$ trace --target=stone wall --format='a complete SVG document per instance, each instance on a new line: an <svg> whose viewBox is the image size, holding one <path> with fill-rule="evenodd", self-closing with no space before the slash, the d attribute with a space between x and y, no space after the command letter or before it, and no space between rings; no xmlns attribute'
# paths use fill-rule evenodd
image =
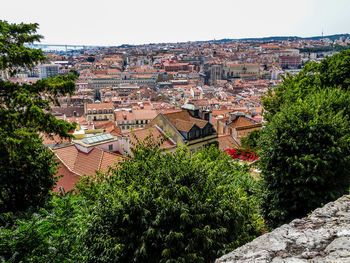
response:
<svg viewBox="0 0 350 263"><path fill-rule="evenodd" d="M301 262L320 263L350 262L350 195L346 195L333 202L329 203L323 207L315 210L310 216L300 219L295 219L289 224L283 225L271 232L257 238L251 242L216 260L216 263L227 263L231 262L242 263L263 263L267 262L280 263L297 263Z"/></svg>

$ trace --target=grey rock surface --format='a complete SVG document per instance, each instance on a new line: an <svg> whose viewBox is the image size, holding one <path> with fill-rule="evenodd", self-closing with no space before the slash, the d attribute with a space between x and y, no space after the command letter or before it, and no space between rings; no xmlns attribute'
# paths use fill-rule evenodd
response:
<svg viewBox="0 0 350 263"><path fill-rule="evenodd" d="M350 263L350 195L346 195L333 202L329 203L323 207L315 210L310 216L300 219L295 219L289 224L285 224L271 232L261 236L243 246L238 248L232 252L217 259L215 263L266 263L270 262L277 263Z"/></svg>

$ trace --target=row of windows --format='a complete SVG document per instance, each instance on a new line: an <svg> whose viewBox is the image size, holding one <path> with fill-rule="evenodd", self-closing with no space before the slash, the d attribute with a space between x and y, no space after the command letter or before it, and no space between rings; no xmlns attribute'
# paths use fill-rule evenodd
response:
<svg viewBox="0 0 350 263"><path fill-rule="evenodd" d="M134 126L130 125L126 125L124 126L125 125L121 126L121 130L130 130L132 128L142 128L145 126L143 125L138 125Z"/></svg>
<svg viewBox="0 0 350 263"><path fill-rule="evenodd" d="M93 116L93 118L90 116L88 116L88 121L90 121L95 120L93 121L100 120L113 120L112 116L109 116L109 119L107 115L103 115L105 116L103 118L101 114L100 116L96 117L98 116Z"/></svg>
<svg viewBox="0 0 350 263"><path fill-rule="evenodd" d="M206 127L203 128L205 129L193 129L189 132L188 137L188 139L192 140L193 139L199 138L201 136L207 136L211 134L211 132L212 128L210 126L206 126Z"/></svg>
<svg viewBox="0 0 350 263"><path fill-rule="evenodd" d="M136 120L136 124L147 124L149 120ZM126 124L134 124L134 121L127 121L123 122L125 121L121 121L117 123L119 124L123 124L121 125Z"/></svg>
<svg viewBox="0 0 350 263"><path fill-rule="evenodd" d="M104 109L103 112L101 109L97 111L94 109L93 111L89 110L88 109L88 114L100 114L105 113L105 114L109 113L113 113L113 110L112 109L106 110L108 109Z"/></svg>

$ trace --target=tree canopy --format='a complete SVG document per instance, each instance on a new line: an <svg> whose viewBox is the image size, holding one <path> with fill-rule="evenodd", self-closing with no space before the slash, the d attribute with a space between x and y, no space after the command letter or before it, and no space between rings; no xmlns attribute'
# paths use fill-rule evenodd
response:
<svg viewBox="0 0 350 263"><path fill-rule="evenodd" d="M304 216L313 209L348 192L350 177L349 172L350 162L350 132L349 128L350 106L350 94L349 90L350 76L350 51L344 51L325 59L319 64L313 63L307 64L303 70L295 76L288 76L284 79L282 84L264 98L264 105L267 112L265 116L267 121L258 139L259 154L260 158L259 162L262 173L263 208L265 216L272 226L277 226L294 218Z"/></svg>
<svg viewBox="0 0 350 263"><path fill-rule="evenodd" d="M128 159L117 168L113 168L106 174L99 173L93 177L83 177L76 194L56 196L36 213L20 220L15 220L11 227L0 229L0 261L33 262L172 262L212 262L221 255L251 240L262 232L263 221L259 214L257 199L254 194L257 189L257 182L249 175L247 167L234 163L229 156L215 148L206 149L193 154L183 147L174 153L163 154L153 143L139 146L133 152L133 158Z"/></svg>
<svg viewBox="0 0 350 263"><path fill-rule="evenodd" d="M69 136L67 132L76 126L61 120L57 120L50 112L51 104L59 104L57 98L60 95L71 93L75 90L74 76L68 75L40 80L32 84L20 84L0 79L0 136L3 140L0 140L0 212L24 210L30 206L34 206L42 203L48 195L54 184L53 176L55 172L56 164L50 152L42 146L42 142L39 133L50 134L54 133L64 137ZM40 40L41 36L36 34L37 24L10 24L5 21L0 21L0 69L7 75L12 76L22 68L32 68L38 63L46 59L44 54L41 50L31 49L25 45Z"/></svg>
<svg viewBox="0 0 350 263"><path fill-rule="evenodd" d="M289 74L283 80L282 84L271 90L263 97L263 104L265 111L265 119L270 120L274 114L280 111L282 105L296 102L299 98L301 99L305 98L308 94L327 88L340 88L345 91L349 90L350 82L350 50L346 50L338 53L321 61L320 63L312 62L306 64L299 74L293 76Z"/></svg>
<svg viewBox="0 0 350 263"><path fill-rule="evenodd" d="M173 153L162 154L158 149L149 149L142 147L135 151L133 158L125 161L118 169L114 169L104 176L90 179L85 182L85 187L80 186L79 192L94 203L88 209L87 230L83 236L83 240L88 262L211 262L225 252L229 251L257 236L262 226L262 220L258 214L258 207L255 197L251 194L256 187L256 182L247 172L247 168L233 163L228 155L214 148L206 149L195 154L191 154L185 149L180 149ZM101 184L97 181L106 182Z"/></svg>

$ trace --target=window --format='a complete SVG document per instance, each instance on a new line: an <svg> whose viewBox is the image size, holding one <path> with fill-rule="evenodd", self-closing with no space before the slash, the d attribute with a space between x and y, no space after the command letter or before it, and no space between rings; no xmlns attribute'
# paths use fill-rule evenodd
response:
<svg viewBox="0 0 350 263"><path fill-rule="evenodd" d="M136 124L139 124L139 122L140 121L136 120Z"/></svg>
<svg viewBox="0 0 350 263"><path fill-rule="evenodd" d="M149 123L148 122L148 120L145 120L145 124Z"/></svg>
<svg viewBox="0 0 350 263"><path fill-rule="evenodd" d="M113 144L111 144L107 147L109 147L109 151L113 151Z"/></svg>
<svg viewBox="0 0 350 263"><path fill-rule="evenodd" d="M104 111L105 115L107 112L107 110L105 108Z"/></svg>
<svg viewBox="0 0 350 263"><path fill-rule="evenodd" d="M143 124L143 120L141 120L141 124Z"/></svg>
<svg viewBox="0 0 350 263"><path fill-rule="evenodd" d="M110 108L109 113L111 113L112 115L113 111L112 108L111 110Z"/></svg>
<svg viewBox="0 0 350 263"><path fill-rule="evenodd" d="M88 121L91 121L91 116L88 116Z"/></svg>
<svg viewBox="0 0 350 263"><path fill-rule="evenodd" d="M105 116L104 114L104 119L107 120L108 119L106 114Z"/></svg>
<svg viewBox="0 0 350 263"><path fill-rule="evenodd" d="M196 138L198 138L200 135L200 130L198 128L195 133Z"/></svg>
<svg viewBox="0 0 350 263"><path fill-rule="evenodd" d="M88 114L92 114L90 109L89 111L88 109Z"/></svg>
<svg viewBox="0 0 350 263"><path fill-rule="evenodd" d="M97 113L102 114L102 110L101 109L97 111L99 112Z"/></svg>
<svg viewBox="0 0 350 263"><path fill-rule="evenodd" d="M98 120L102 120L102 116L100 114L98 118L100 119Z"/></svg>
<svg viewBox="0 0 350 263"><path fill-rule="evenodd" d="M96 114L96 109L93 109L93 114Z"/></svg>

